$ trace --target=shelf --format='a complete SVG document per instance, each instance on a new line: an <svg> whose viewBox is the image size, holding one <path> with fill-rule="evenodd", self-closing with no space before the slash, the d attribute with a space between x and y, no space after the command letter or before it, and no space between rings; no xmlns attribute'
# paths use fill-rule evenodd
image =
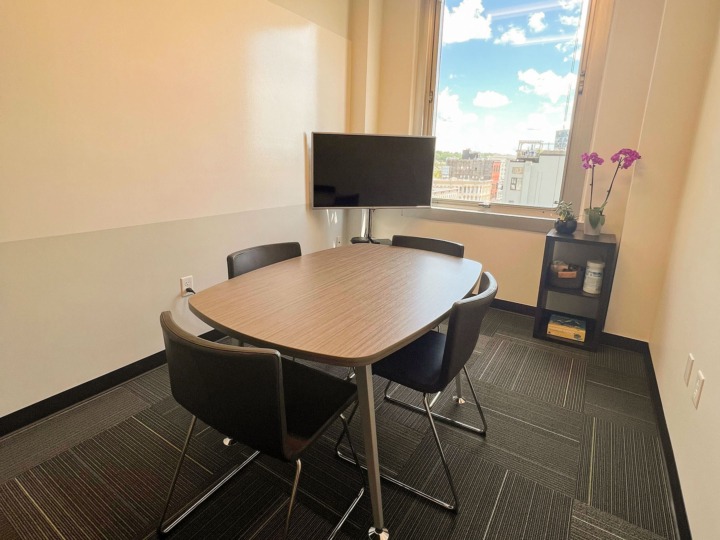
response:
<svg viewBox="0 0 720 540"><path fill-rule="evenodd" d="M596 320L552 310L543 310L541 317L541 321L538 327L534 333L534 337L580 348L588 350L594 349L596 341ZM586 336L583 342L547 334L548 323L551 315L554 314L562 315L584 320L586 324Z"/></svg>
<svg viewBox="0 0 720 540"><path fill-rule="evenodd" d="M582 288L573 289L554 286L550 285L545 286L546 291L551 292L565 294L582 297L595 300L600 299L601 294L592 294L584 292Z"/></svg>
<svg viewBox="0 0 720 540"><path fill-rule="evenodd" d="M545 245L533 334L537 338L589 350L597 349L604 326L612 287L617 251L617 243L615 235L605 234L598 236L587 236L577 231L570 235L559 234L553 230L546 235ZM605 266L601 290L599 294L590 294L583 291L581 286L574 288L566 288L551 284L551 265L554 260L562 260L568 263L584 267L589 260L601 260L605 262ZM582 342L555 336L546 335L549 316L555 313L585 320L586 324L586 339Z"/></svg>

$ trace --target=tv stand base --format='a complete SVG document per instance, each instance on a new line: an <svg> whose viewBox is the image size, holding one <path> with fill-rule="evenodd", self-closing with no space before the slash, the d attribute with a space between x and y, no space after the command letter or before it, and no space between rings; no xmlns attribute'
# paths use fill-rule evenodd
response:
<svg viewBox="0 0 720 540"><path fill-rule="evenodd" d="M364 237L354 237L350 239L352 244L365 243L381 244L386 245L391 245L390 239L383 239Z"/></svg>

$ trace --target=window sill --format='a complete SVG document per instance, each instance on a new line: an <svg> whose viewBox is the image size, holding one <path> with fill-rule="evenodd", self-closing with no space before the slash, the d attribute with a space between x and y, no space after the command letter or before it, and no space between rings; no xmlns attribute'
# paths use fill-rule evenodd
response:
<svg viewBox="0 0 720 540"><path fill-rule="evenodd" d="M468 210L456 208L431 207L433 208L405 209L401 211L403 216L419 219L460 223L490 227L519 230L531 232L546 233L552 229L555 221L555 217L548 217L549 211L545 210L523 209L523 214L501 213L501 209L496 208L492 209Z"/></svg>

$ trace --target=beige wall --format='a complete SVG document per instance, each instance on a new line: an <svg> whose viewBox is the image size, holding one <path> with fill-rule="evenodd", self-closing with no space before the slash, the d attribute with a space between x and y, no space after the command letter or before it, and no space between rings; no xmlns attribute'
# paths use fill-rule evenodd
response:
<svg viewBox="0 0 720 540"><path fill-rule="evenodd" d="M720 21L720 4L713 0L701 0L690 11L682 0L617 0L592 149L608 157L621 146L637 147L644 158L616 182L608 209L607 230L623 237L606 329L611 333L649 342L693 536L699 539L720 538L717 514L717 488L720 483L720 394L715 390L720 376L717 300L720 296L716 267L720 262L720 247L714 195L720 196L716 171L720 165L717 149L720 144L720 46L717 35ZM377 211L374 224L375 237L388 237L396 233L435 236L465 243L468 256L479 260L498 277L500 298L528 305L535 305L544 235L532 233L406 217L399 211ZM408 125L405 102L411 100L411 85L402 80L391 92L383 93L380 124L385 132L398 132ZM695 410L682 377L688 352L696 356L695 374L700 368L707 378L699 410ZM396 18L387 24L410 39L415 27Z"/></svg>
<svg viewBox="0 0 720 540"><path fill-rule="evenodd" d="M346 128L346 93L348 42L337 30L347 27L348 2L338 2L323 12L315 1L295 2L293 12L268 1L255 0L251 11L242 3L221 0L199 3L94 1L71 0L59 3L32 1L0 3L0 269L0 417L161 350L158 314L171 308L188 328L200 333L208 329L187 312L187 301L179 298L179 277L193 274L197 290L226 278L225 256L231 251L260 243L299 240L305 252L328 248L343 231L343 214L308 210L305 136L313 130L342 131ZM325 27L301 16L304 9Z"/></svg>
<svg viewBox="0 0 720 540"><path fill-rule="evenodd" d="M715 206L720 198L720 184L717 177L720 160L720 43L717 39L719 5L711 0L698 7L709 20L703 24L687 10L683 2L668 2L668 22L663 30L684 38L675 48L660 48L650 104L667 113L665 122L648 123L643 132L643 145L654 158L652 170L632 189L626 229L637 229L637 254L647 260L637 271L656 265L667 265L667 275L661 289L655 289L657 301L647 303L644 310L632 310L638 316L646 317L659 312L649 342L680 478L693 537L698 540L720 538L719 499L717 488L720 483L720 394L717 387L720 380L720 318L717 307L720 291L717 267L720 263L720 224ZM690 130L683 118L676 115L669 103L689 99L684 93L686 77L690 68L710 75L704 98L697 100L700 121L697 130ZM697 370L702 370L706 380L698 410L693 407L690 397ZM694 372L689 387L684 385L683 374L688 352L695 356ZM638 241L654 229L660 238L651 246ZM661 217L677 215L674 231ZM708 47L714 55L709 62L699 62L706 59ZM687 37L688 28L703 35ZM684 84L673 84L677 75Z"/></svg>

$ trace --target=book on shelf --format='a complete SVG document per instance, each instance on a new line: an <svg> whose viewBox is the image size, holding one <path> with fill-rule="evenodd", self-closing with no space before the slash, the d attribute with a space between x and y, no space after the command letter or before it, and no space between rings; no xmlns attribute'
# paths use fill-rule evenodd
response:
<svg viewBox="0 0 720 540"><path fill-rule="evenodd" d="M583 319L556 314L552 314L548 323L547 334L550 335L584 343L586 336L586 323Z"/></svg>

